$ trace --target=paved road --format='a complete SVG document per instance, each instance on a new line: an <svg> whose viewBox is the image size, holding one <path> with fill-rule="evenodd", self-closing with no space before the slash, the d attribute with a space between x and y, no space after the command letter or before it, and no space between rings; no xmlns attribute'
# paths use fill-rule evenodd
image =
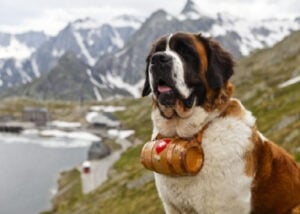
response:
<svg viewBox="0 0 300 214"><path fill-rule="evenodd" d="M94 190L98 187L104 182L106 181L107 177L108 171L112 166L120 157L121 153L127 149L131 144L127 139L118 139L120 138L116 139L116 143L120 144L122 148L121 150L116 151L111 154L100 160L91 161L90 164L91 164L90 169L90 173L85 173L83 172L83 168L81 165L80 167L82 183L82 190L84 194L86 194Z"/></svg>

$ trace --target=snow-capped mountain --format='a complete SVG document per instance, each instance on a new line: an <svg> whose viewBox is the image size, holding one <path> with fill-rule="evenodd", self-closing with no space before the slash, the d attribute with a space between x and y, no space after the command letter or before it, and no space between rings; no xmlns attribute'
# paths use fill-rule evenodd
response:
<svg viewBox="0 0 300 214"><path fill-rule="evenodd" d="M24 33L18 34L0 33L0 88L4 88L11 87L30 82L35 77L34 72L35 65L30 63L28 59L37 49L49 39L49 36L48 36L42 32L37 32L32 31Z"/></svg>
<svg viewBox="0 0 300 214"><path fill-rule="evenodd" d="M48 39L48 36L46 35L42 32L38 32L30 31L32 32L28 32L19 34L0 33L0 59L5 59L9 58L22 59L29 57L38 47Z"/></svg>
<svg viewBox="0 0 300 214"><path fill-rule="evenodd" d="M300 29L300 24L299 20L281 19L274 19L255 21L249 20L231 15L227 13L219 13L213 16L207 14L200 9L192 0L188 0L180 14L176 16L170 14L163 10L158 10L150 16L122 49L106 56L98 61L95 66L93 72L95 79L112 88L122 87L115 83L114 79L119 78L123 81L123 85L141 86L141 80L144 80L145 59L151 47L151 43L156 40L159 36L180 31L198 32L208 36L211 36L221 42L223 46L233 54L237 58L243 55L247 55L253 50L272 46L288 35L293 31Z"/></svg>
<svg viewBox="0 0 300 214"><path fill-rule="evenodd" d="M242 18L236 17L230 14L226 13L218 13L217 16L216 22L209 31L205 32L208 35L218 38L222 41L222 37L235 33L237 37L236 40L239 49L238 54L244 55L248 55L252 51L256 49L261 49L266 47L270 47L281 40L292 32L298 30L300 27L300 23L295 20L285 19L274 19L254 20L249 20Z"/></svg>
<svg viewBox="0 0 300 214"><path fill-rule="evenodd" d="M139 96L139 90L142 86L144 77L145 59L153 41L162 35L182 31L188 31L214 37L218 41L237 58L250 54L253 50L272 46L294 31L300 29L300 17L293 19L270 19L254 21L234 16L224 12L213 15L207 13L198 5L191 0L187 0L186 5L178 15L170 14L163 10L154 11L143 23L140 18L126 15L118 17L106 24L100 24L96 21L89 18L80 20L70 23L55 36L44 43L32 54L30 58L21 62L15 59L0 61L0 88L10 87L30 82L36 78L46 74L51 76L52 70L57 64L59 59L66 53L70 52L89 67L87 74L93 93L90 97L97 99L104 99L129 94L135 97ZM67 65L60 71L68 72ZM72 75L77 75L73 71Z"/></svg>
<svg viewBox="0 0 300 214"><path fill-rule="evenodd" d="M132 21L127 25L114 26L118 21L121 22L120 18L113 20L112 24L100 24L96 21L89 18L77 20L67 25L64 29L60 31L58 35L41 46L33 55L32 59L36 61L40 72L44 73L50 70L56 64L58 59L66 52L73 52L88 65L93 66L97 60L105 54L110 53L118 49L123 47L124 43L131 37L140 22L135 22L136 26L133 26Z"/></svg>
<svg viewBox="0 0 300 214"><path fill-rule="evenodd" d="M93 66L98 59L105 55L123 47L124 43L128 40L140 25L141 25L142 21L135 17L129 16L128 15L114 18L111 23L103 24L98 23L97 21L89 18L77 20L68 24L65 28L60 31L57 36L51 38L38 45L38 48L33 52L29 58L22 59L14 58L2 61L2 68L0 65L0 78L2 81L2 85L0 87L5 88L27 83L50 71L57 63L60 57L69 52L73 53L86 64Z"/></svg>
<svg viewBox="0 0 300 214"><path fill-rule="evenodd" d="M193 19L197 20L198 19L205 16L211 16L209 15L198 7L198 6L195 2L191 0L187 0L187 1L184 7L181 11L181 12L178 17L180 20Z"/></svg>

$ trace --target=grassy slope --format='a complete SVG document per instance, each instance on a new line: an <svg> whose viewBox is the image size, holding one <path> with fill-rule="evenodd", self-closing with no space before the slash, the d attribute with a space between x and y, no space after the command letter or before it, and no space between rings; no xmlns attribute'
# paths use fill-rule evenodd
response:
<svg viewBox="0 0 300 214"><path fill-rule="evenodd" d="M246 107L252 111L257 118L258 127L266 136L284 147L298 157L300 157L298 149L300 145L300 88L300 82L280 89L278 85L287 80L300 75L300 32L296 32L278 44L273 48L259 51L248 57L240 61L237 67L237 74L234 80L237 88L236 94L243 102Z"/></svg>
<svg viewBox="0 0 300 214"><path fill-rule="evenodd" d="M251 110L256 117L259 129L270 138L287 149L300 159L300 154L296 151L300 144L300 122L299 118L300 104L300 83L292 85L283 89L276 88L278 84L284 81L300 74L300 33L297 32L271 49L263 50L253 54L249 57L241 60L237 67L236 77L233 79L236 86L236 96L241 99L247 108ZM142 181L147 173L141 166L139 162L139 156L142 145L138 145L131 148L126 151L115 165L107 182L94 192L70 204L68 209L63 208L50 213L120 213L124 214L139 213L163 213L162 207L157 195L153 180L148 182L144 182L136 188L131 189L128 184L137 181ZM136 130L136 137L140 139L144 142L150 138L151 126L150 118L149 114L151 109L151 101L145 98L137 100L125 100L117 102L116 104L129 106L126 111L117 113L117 117L123 122L124 127L130 128Z"/></svg>

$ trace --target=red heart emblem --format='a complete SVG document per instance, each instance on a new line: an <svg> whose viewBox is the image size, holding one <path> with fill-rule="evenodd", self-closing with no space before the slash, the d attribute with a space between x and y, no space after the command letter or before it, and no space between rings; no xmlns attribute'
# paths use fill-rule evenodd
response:
<svg viewBox="0 0 300 214"><path fill-rule="evenodd" d="M155 150L156 148L156 153L158 154L162 152L171 141L171 139L162 139L164 140L160 140L157 144Z"/></svg>

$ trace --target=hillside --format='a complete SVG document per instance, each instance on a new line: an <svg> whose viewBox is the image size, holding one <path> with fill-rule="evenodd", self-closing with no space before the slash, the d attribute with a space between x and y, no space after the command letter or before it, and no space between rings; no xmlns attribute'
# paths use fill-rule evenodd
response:
<svg viewBox="0 0 300 214"><path fill-rule="evenodd" d="M235 96L241 99L246 107L253 111L254 115L257 116L258 128L271 139L279 144L295 155L298 161L300 160L300 153L298 149L300 145L300 82L280 88L279 84L300 75L300 32L296 32L272 48L259 51L254 53L238 62L236 69L236 74L233 80L236 86L236 91ZM119 112L115 115L122 121L124 127L136 130L135 140L136 144L125 152L120 159L114 166L109 175L109 180L93 193L85 196L80 193L70 196L67 191L59 201L55 200L54 209L46 213L110 213L114 214L151 213L163 213L162 207L156 193L155 187L151 173L143 168L139 161L139 156L142 145L138 143L138 139L145 143L150 138L151 128L150 114L151 106L151 99L147 98L133 100L124 100L114 103L127 106L127 110L123 112ZM80 179L77 175L73 179ZM78 189L78 184L73 186Z"/></svg>
<svg viewBox="0 0 300 214"><path fill-rule="evenodd" d="M297 147L300 145L300 87L300 82L283 87L279 85L291 79L299 78L300 74L300 31L294 33L278 44L275 47L256 52L249 57L243 59L238 63L235 76L233 80L236 86L236 96L240 98L246 107L252 110L254 114L258 119L258 127L265 135L281 145L296 155L300 154Z"/></svg>

